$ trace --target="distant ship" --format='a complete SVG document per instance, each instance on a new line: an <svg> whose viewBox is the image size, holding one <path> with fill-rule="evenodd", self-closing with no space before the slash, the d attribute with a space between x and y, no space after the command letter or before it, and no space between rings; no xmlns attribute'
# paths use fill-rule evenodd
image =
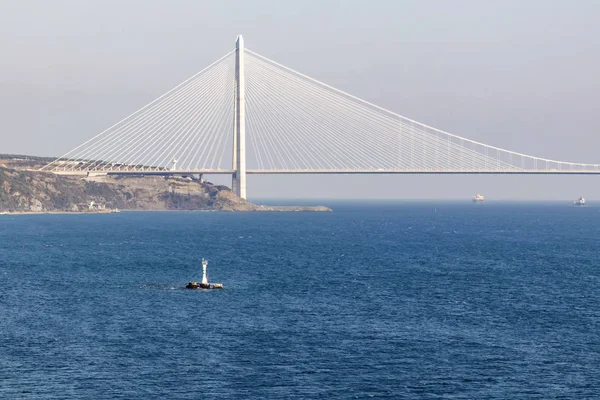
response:
<svg viewBox="0 0 600 400"><path fill-rule="evenodd" d="M484 201L484 196L477 194L477 195L473 197L472 201L475 203L483 203Z"/></svg>
<svg viewBox="0 0 600 400"><path fill-rule="evenodd" d="M578 199L574 201L574 204L578 206L582 206L585 205L585 199L582 197L578 198Z"/></svg>

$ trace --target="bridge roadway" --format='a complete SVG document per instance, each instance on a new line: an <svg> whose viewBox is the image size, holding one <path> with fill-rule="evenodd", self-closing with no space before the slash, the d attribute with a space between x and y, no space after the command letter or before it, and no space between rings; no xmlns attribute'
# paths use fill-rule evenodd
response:
<svg viewBox="0 0 600 400"><path fill-rule="evenodd" d="M352 170L348 169L340 170L327 169L311 170L302 170L282 169L266 170L248 169L245 174L261 175L270 174L278 175L289 174L297 174L301 175L312 174L320 175L333 174L355 174L359 175L382 174L395 174L458 175L600 175L600 170L434 170L407 170L403 169L399 170L368 169L360 170ZM52 172L59 175L76 176L101 176L105 175L126 176L161 176L184 175L233 175L235 170L211 169L185 171L183 170L139 170L125 171L119 170L95 171L91 172L83 171L54 171Z"/></svg>

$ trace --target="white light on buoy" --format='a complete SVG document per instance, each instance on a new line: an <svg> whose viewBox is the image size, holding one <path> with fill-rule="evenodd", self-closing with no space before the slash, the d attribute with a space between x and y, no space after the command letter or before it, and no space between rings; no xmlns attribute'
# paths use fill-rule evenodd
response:
<svg viewBox="0 0 600 400"><path fill-rule="evenodd" d="M207 267L208 261L203 258L202 261L203 272L202 283L208 285L207 272Z"/></svg>

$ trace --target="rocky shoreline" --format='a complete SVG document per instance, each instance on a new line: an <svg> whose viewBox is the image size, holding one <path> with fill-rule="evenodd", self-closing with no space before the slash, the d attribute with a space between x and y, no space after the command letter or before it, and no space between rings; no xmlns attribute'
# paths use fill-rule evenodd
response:
<svg viewBox="0 0 600 400"><path fill-rule="evenodd" d="M20 169L0 165L0 213L19 214L82 213L109 213L114 209L129 211L217 211L244 212L331 212L330 208L322 206L275 206L255 205L234 195L229 188L188 178L152 176L138 177L124 177L102 176L86 177L60 176L50 173Z"/></svg>
<svg viewBox="0 0 600 400"><path fill-rule="evenodd" d="M229 210L225 211L221 210L161 210L157 209L149 210L135 209L137 210L121 210L126 213L131 212L215 212L332 212L333 210L324 206L268 206L252 210ZM16 212L0 211L0 216L5 215L9 216L30 215L75 215L98 214L113 214L108 210L106 211L38 211L18 211Z"/></svg>

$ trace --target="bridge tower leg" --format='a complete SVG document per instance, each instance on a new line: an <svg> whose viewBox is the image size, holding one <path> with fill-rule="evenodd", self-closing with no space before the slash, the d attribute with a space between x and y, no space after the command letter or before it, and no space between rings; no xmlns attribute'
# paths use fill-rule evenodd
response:
<svg viewBox="0 0 600 400"><path fill-rule="evenodd" d="M246 163L245 140L245 101L244 52L244 46L243 37L239 35L236 42L235 62L234 103L234 124L233 155L232 168L234 171L232 178L232 189L234 193L241 198L246 199Z"/></svg>

